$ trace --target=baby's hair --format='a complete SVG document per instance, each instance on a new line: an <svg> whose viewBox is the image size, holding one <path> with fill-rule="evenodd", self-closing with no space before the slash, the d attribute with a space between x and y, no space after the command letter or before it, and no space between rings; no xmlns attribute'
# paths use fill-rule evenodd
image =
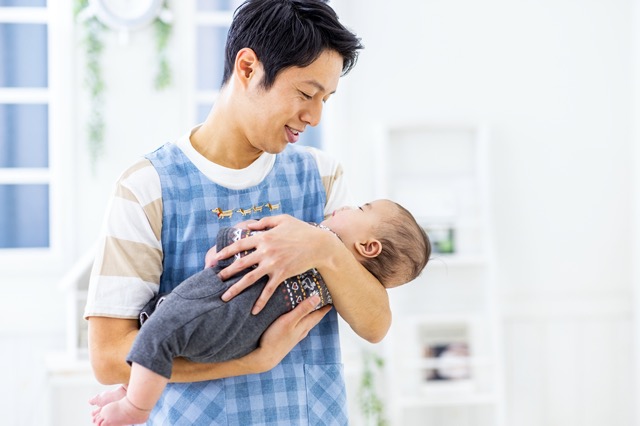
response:
<svg viewBox="0 0 640 426"><path fill-rule="evenodd" d="M378 256L365 259L362 263L387 289L407 283L418 277L427 264L431 254L431 243L425 231L417 222L412 214L400 204L393 202L397 209L397 213L379 224L376 228L376 238L380 241L382 248L381 252Z"/></svg>

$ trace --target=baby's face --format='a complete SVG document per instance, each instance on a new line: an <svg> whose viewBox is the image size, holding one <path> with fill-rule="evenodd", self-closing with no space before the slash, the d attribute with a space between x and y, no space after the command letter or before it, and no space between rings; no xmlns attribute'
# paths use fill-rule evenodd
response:
<svg viewBox="0 0 640 426"><path fill-rule="evenodd" d="M377 200L358 207L345 207L333 212L334 214L321 223L336 233L350 250L354 252L354 245L375 237L374 231L377 225L393 215L396 209L395 203L388 200Z"/></svg>

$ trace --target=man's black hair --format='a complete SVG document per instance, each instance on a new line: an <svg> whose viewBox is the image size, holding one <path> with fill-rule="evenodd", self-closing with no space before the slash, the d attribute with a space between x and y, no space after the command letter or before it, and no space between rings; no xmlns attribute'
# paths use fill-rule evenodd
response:
<svg viewBox="0 0 640 426"><path fill-rule="evenodd" d="M263 65L265 75L261 84L266 90L272 86L278 73L284 69L291 67L304 67L309 65L326 50L334 50L343 57L342 75L346 74L355 66L359 50L363 48L359 38L340 23L337 14L324 0L248 0L236 9L228 34L225 51L225 60L222 84L226 83L232 74L237 52L243 48L252 48Z"/></svg>

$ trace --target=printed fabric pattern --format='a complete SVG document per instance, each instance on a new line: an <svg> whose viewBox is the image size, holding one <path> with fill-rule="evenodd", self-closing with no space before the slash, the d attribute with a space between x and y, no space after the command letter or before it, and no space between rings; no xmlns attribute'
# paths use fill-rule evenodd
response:
<svg viewBox="0 0 640 426"><path fill-rule="evenodd" d="M304 300L314 295L319 295L321 301L315 309L319 309L325 305L334 303L321 275L315 268L313 268L296 276L285 279L278 289L282 296L286 301L287 310L293 310L300 303ZM226 233L230 244L244 238L260 233L265 231L252 231L244 229L232 228L220 231ZM224 268L229 265L234 261L249 254L252 251L246 251L235 254L232 258L220 261L218 265ZM312 223L310 224L333 233L328 227ZM221 248L220 243L221 239L219 234L218 239L218 249Z"/></svg>

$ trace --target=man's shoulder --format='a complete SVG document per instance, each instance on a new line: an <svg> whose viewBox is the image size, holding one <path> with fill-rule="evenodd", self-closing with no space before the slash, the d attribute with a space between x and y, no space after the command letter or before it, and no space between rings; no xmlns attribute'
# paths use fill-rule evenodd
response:
<svg viewBox="0 0 640 426"><path fill-rule="evenodd" d="M117 182L117 193L121 196L129 193L142 204L144 205L156 199L161 198L161 188L159 176L156 169L149 160L145 158L141 158L128 167L120 176Z"/></svg>
<svg viewBox="0 0 640 426"><path fill-rule="evenodd" d="M153 169L153 165L148 159L143 157L138 159L124 170L120 176L118 180L121 181L126 181L131 179L135 179L145 175L145 173L149 172L149 168Z"/></svg>

